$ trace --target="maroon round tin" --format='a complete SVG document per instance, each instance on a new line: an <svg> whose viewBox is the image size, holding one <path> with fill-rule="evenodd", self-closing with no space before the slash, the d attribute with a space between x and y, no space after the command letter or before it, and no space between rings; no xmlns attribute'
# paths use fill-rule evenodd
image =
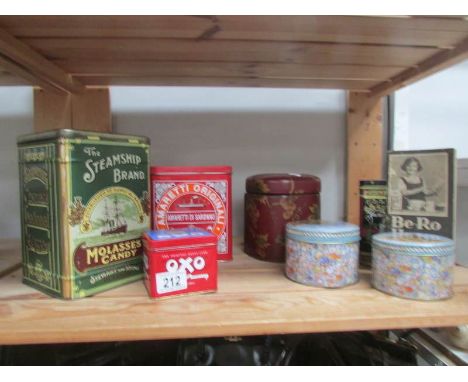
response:
<svg viewBox="0 0 468 382"><path fill-rule="evenodd" d="M313 220L320 219L320 197L321 183L318 177L306 174L257 174L246 179L246 192L244 202L245 211L244 216L244 251L249 255L258 259L273 262L285 262L285 227L288 222L300 220Z"/></svg>

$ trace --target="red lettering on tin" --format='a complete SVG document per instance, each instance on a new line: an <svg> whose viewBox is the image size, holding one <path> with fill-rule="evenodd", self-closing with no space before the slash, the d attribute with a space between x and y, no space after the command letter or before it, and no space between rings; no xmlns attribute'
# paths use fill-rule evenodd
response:
<svg viewBox="0 0 468 382"><path fill-rule="evenodd" d="M156 205L155 217L157 229L182 228L188 226L195 226L209 230L219 236L225 231L226 225L226 207L219 194L208 186L197 183L184 183L173 187L165 192L161 198L160 203Z"/></svg>
<svg viewBox="0 0 468 382"><path fill-rule="evenodd" d="M170 203L171 201L167 196L163 196L162 200L161 198L161 203L164 205L166 205Z"/></svg>

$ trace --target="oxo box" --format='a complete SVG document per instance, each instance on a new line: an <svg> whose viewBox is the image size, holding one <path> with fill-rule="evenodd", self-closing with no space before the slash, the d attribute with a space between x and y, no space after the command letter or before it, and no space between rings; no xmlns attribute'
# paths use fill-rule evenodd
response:
<svg viewBox="0 0 468 382"><path fill-rule="evenodd" d="M218 236L217 247L218 260L232 260L232 229L231 198L231 179L232 167L228 166L180 167L155 166L151 168L152 230L178 229L192 227L204 229Z"/></svg>
<svg viewBox="0 0 468 382"><path fill-rule="evenodd" d="M148 231L143 235L144 253L145 284L150 296L155 298L175 296L186 294L217 291L217 236L209 232L198 228L185 228L187 229Z"/></svg>

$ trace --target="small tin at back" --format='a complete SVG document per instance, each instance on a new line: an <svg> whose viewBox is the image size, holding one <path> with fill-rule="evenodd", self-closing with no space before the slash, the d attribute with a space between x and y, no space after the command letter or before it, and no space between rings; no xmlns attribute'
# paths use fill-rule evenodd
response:
<svg viewBox="0 0 468 382"><path fill-rule="evenodd" d="M380 232L384 232L387 224L387 182L383 180L364 180L360 182L360 233L361 237L360 246L360 265L365 267L370 268L371 264L372 240L372 236Z"/></svg>

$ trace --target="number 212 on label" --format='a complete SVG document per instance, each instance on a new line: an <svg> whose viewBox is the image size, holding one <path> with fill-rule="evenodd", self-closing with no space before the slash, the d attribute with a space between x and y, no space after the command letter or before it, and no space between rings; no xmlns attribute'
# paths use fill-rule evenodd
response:
<svg viewBox="0 0 468 382"><path fill-rule="evenodd" d="M156 273L156 280L157 292L160 294L187 289L187 276L186 272L166 272L162 273Z"/></svg>

